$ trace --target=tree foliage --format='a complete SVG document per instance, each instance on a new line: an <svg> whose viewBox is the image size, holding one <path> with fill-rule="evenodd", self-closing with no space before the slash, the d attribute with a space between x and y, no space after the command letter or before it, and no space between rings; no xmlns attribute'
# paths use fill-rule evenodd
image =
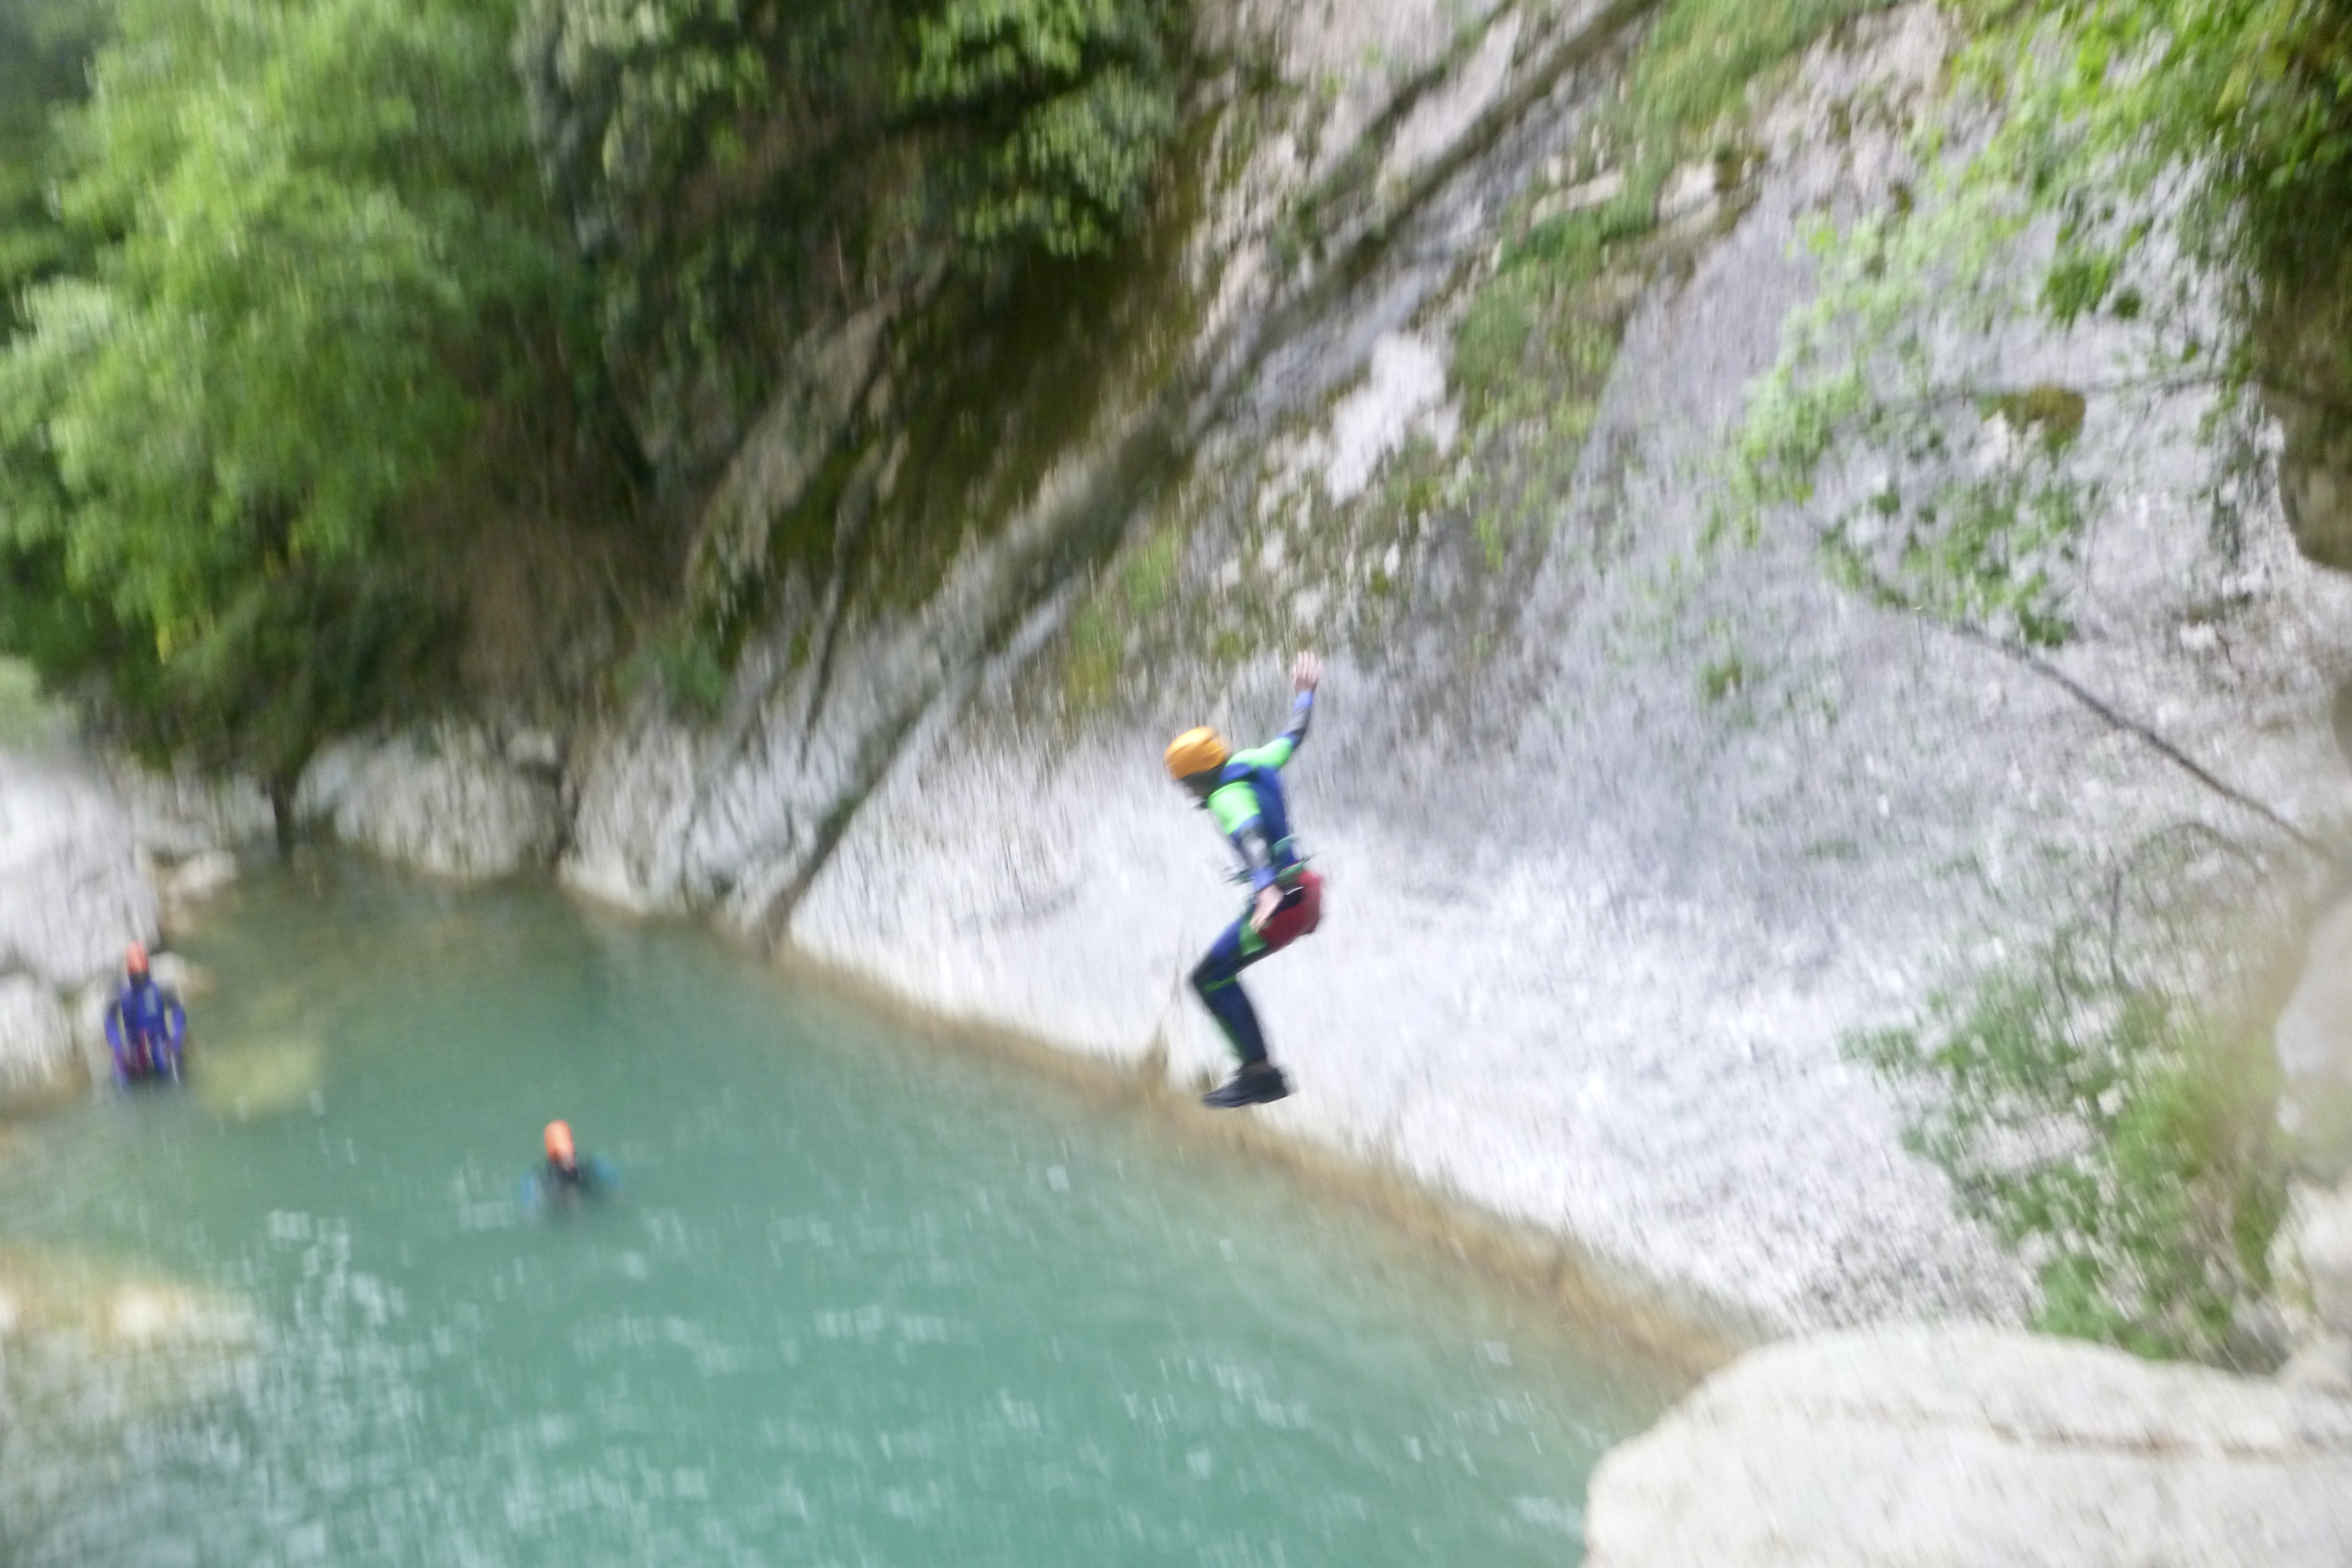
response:
<svg viewBox="0 0 2352 1568"><path fill-rule="evenodd" d="M98 681L132 738L289 780L319 738L429 691L448 617L428 556L457 526L420 509L496 504L489 489L549 491L565 462L643 471L645 445L672 480L722 454L795 335L952 262L977 272L1106 250L1134 223L1177 120L1179 0L22 0L0 15L0 280L10 299L0 362L0 646L33 654L53 682ZM608 417L617 388L637 418Z"/></svg>
<svg viewBox="0 0 2352 1568"><path fill-rule="evenodd" d="M545 215L506 57L510 13L463 0L122 0L113 39L95 58L89 101L65 122L57 226L89 259L23 292L23 326L0 354L0 440L8 455L0 530L19 592L75 620L84 636L16 623L54 675L96 664L139 736L289 777L319 737L389 701L422 646L400 628L431 625L399 564L394 510L442 469L489 404L524 393L517 367L561 328L569 262Z"/></svg>
<svg viewBox="0 0 2352 1568"><path fill-rule="evenodd" d="M1178 126L1185 0L530 0L517 47L548 172L601 272L607 346L634 386L658 454L690 468L698 455L692 432L660 427L679 410L715 401L721 440L734 433L728 418L759 403L791 344L776 335L855 308L943 269L995 277L1030 258L1101 256L1133 229Z"/></svg>
<svg viewBox="0 0 2352 1568"><path fill-rule="evenodd" d="M972 125L971 143L963 152L956 220L961 237L984 251L1026 244L1062 257L1099 253L1114 243L1139 206L1158 156L1177 130L1178 106L1172 58L1181 16L1169 0L950 0L916 21L913 58L902 72L902 91L908 103L928 114L951 116Z"/></svg>
<svg viewBox="0 0 2352 1568"><path fill-rule="evenodd" d="M16 304L23 289L68 264L73 257L71 237L50 212L51 187L57 174L51 121L57 110L81 98L88 60L104 29L110 6L103 0L21 0L0 9L0 321L14 324Z"/></svg>

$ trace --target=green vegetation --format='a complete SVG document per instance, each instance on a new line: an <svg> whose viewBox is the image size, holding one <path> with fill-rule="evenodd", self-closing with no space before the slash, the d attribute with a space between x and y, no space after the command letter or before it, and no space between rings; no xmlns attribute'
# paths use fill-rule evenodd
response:
<svg viewBox="0 0 2352 1568"><path fill-rule="evenodd" d="M996 280L1027 257L1099 257L1132 230L1178 128L1187 10L1176 0L530 0L517 48L549 173L596 266L607 346L660 456L688 464L710 456L664 405L710 398L733 416L757 405L797 331L894 292L929 288L940 268Z"/></svg>
<svg viewBox="0 0 2352 1568"><path fill-rule="evenodd" d="M2105 498L2066 455L2091 408L2079 391L2018 384L2006 374L2000 329L2038 318L2062 329L2100 315L2141 324L2143 360L2104 392L2116 420L2187 384L2214 391L2213 438L2244 440L2242 401L2253 389L2338 407L2352 381L2352 22L2335 5L2290 0L2040 0L1972 8L1975 38L1958 71L1967 106L1994 111L1998 128L1973 153L1953 153L1934 125L1921 129L1921 189L1844 228L1824 222L1813 236L1826 284L1818 302L1790 321L1780 365L1753 393L1726 519L1745 529L1774 506L1813 506L1855 453L1896 459L1873 491L1822 520L1839 574L1882 598L2016 645L2047 647L2068 635L2063 604L2074 547Z"/></svg>
<svg viewBox="0 0 2352 1568"><path fill-rule="evenodd" d="M1064 689L1070 701L1083 708L1099 707L1114 697L1127 657L1127 639L1137 627L1171 607L1183 542L1182 530L1164 526L1117 561L1074 617L1065 637Z"/></svg>
<svg viewBox="0 0 2352 1568"><path fill-rule="evenodd" d="M1995 975L1961 998L1940 998L1923 1023L1856 1038L1848 1048L1906 1093L1928 1086L1928 1100L1910 1128L1911 1144L1950 1174L1964 1207L2034 1264L2042 1295L2035 1323L2044 1331L2116 1344L2144 1355L2244 1365L2260 1360L2244 1315L2270 1289L2266 1257L2284 1207L2284 1160L2274 1125L2276 1070L2260 1030L2221 1031L2177 996L2123 974L2089 932L2066 932L2031 963Z"/></svg>
<svg viewBox="0 0 2352 1568"><path fill-rule="evenodd" d="M1754 89L1835 26L1885 5L1889 0L1665 0L1634 49L1623 91L1600 115L1585 152L1562 172L1578 205L1563 212L1561 194L1525 203L1492 273L1474 296L1456 330L1451 375L1464 405L1469 437L1461 471L1492 470L1504 457L1515 477L1515 497L1478 508L1490 561L1500 564L1505 533L1533 526L1570 486L1639 282L1662 257L1656 217L1661 193L1677 166L1712 163L1717 190L1734 188L1753 155L1745 128Z"/></svg>
<svg viewBox="0 0 2352 1568"><path fill-rule="evenodd" d="M1702 666L1698 675L1698 690L1702 700L1710 706L1719 705L1741 694L1750 683L1752 675L1746 662L1737 654L1726 654Z"/></svg>
<svg viewBox="0 0 2352 1568"><path fill-rule="evenodd" d="M562 393L529 371L561 347L565 261L543 220L517 96L508 86L505 13L475 4L247 5L226 0L122 0L93 68L95 90L58 142L57 228L89 263L39 280L22 295L23 326L0 354L1 533L11 557L5 632L56 680L100 672L135 739L247 767L282 786L322 735L377 712L425 667L443 613L395 565L395 508L446 464L494 402Z"/></svg>
<svg viewBox="0 0 2352 1568"><path fill-rule="evenodd" d="M86 63L104 28L110 7L107 0L44 0L39 5L21 2L0 10L0 320L12 329L19 322L15 311L20 290L65 267L76 254L69 235L48 217L50 184L55 174L50 120L54 109L81 97Z"/></svg>
<svg viewBox="0 0 2352 1568"><path fill-rule="evenodd" d="M683 717L707 720L716 716L723 704L729 682L725 664L708 638L689 633L651 639L628 659L622 672L623 684L631 690L654 689L670 711Z"/></svg>
<svg viewBox="0 0 2352 1568"><path fill-rule="evenodd" d="M2066 640L2076 548L2107 498L2078 450L2088 427L2125 421L2186 387L2211 395L2205 431L2226 480L2248 438L2250 394L2340 411L2352 374L2352 15L2319 0L1989 0L1965 13L1974 36L1958 66L1959 118L1989 112L1995 129L1963 153L1920 127L1918 183L1883 211L1813 232L1823 290L1787 324L1780 364L1753 389L1723 520L1736 532L1784 507L1810 516L1837 578L1884 604L1953 627L2052 671L2039 652ZM2030 963L1990 977L1916 1026L1856 1041L1856 1053L1923 1102L1917 1144L1950 1172L1964 1202L2037 1267L2043 1327L2151 1353L2237 1363L2251 1358L2246 1311L2269 1288L2264 1258L2281 1212L2284 1155L2275 1131L2276 1070L2262 1030L2236 1028L2231 1006L2190 1004L2178 980L2135 979L2088 934L2068 931ZM2069 328L2098 317L2134 323L2140 357L2094 395L2012 375L2003 333ZM2137 729L2201 780L2301 840L2294 826ZM2233 547L2226 495L2216 493L2217 544Z"/></svg>
<svg viewBox="0 0 2352 1568"><path fill-rule="evenodd" d="M903 80L908 104L926 115L949 115L973 127L957 177L964 188L956 224L962 238L987 250L1024 242L1063 258L1102 252L1122 234L1142 201L1152 168L1179 126L1174 54L1181 39L1182 12L1168 0L951 0L916 24L917 57Z"/></svg>
<svg viewBox="0 0 2352 1568"><path fill-rule="evenodd" d="M63 718L43 697L37 672L25 660L0 657L0 748L25 749L39 745L56 732Z"/></svg>
<svg viewBox="0 0 2352 1568"><path fill-rule="evenodd" d="M942 272L974 281L959 308L981 312L1024 267L1103 254L1134 227L1177 124L1186 20L1180 0L21 0L0 17L0 648L30 656L51 686L100 699L91 713L129 742L255 772L282 794L325 736L450 696L467 626L509 613L463 567L477 542L564 570L563 530L633 533L636 559L676 558L671 537L796 341L878 300L929 298ZM629 684L650 671L676 701L702 710L724 682L693 637L612 673Z"/></svg>

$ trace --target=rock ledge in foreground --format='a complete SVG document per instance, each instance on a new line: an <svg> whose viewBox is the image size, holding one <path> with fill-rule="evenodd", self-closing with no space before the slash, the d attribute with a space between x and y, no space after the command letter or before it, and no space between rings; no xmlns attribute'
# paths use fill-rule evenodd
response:
<svg viewBox="0 0 2352 1568"><path fill-rule="evenodd" d="M1593 1476L1587 1518L1589 1568L2341 1568L2352 1560L2352 1400L2196 1367L2150 1363L2102 1347L1991 1330L1921 1328L1829 1335L1763 1348L1708 1381L1647 1434L1612 1451Z"/></svg>

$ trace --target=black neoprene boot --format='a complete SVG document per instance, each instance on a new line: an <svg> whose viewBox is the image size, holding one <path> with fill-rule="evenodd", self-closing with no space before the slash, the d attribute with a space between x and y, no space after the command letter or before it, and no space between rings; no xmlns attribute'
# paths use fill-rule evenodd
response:
<svg viewBox="0 0 2352 1568"><path fill-rule="evenodd" d="M1291 1089L1281 1070L1269 1062L1258 1062L1243 1067L1227 1082L1202 1096L1202 1103L1213 1108L1232 1109L1273 1102L1287 1097Z"/></svg>

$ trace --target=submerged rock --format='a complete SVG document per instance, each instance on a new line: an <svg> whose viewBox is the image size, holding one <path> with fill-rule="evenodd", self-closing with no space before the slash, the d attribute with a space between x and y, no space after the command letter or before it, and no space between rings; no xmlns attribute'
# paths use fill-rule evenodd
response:
<svg viewBox="0 0 2352 1568"><path fill-rule="evenodd" d="M307 1104L323 1083L323 1053L318 1040L291 1038L205 1051L195 1058L191 1076L197 1100L207 1109L243 1121L275 1115Z"/></svg>
<svg viewBox="0 0 2352 1568"><path fill-rule="evenodd" d="M40 1489L60 1458L89 1445L116 1446L131 1422L220 1398L248 1377L261 1342L261 1326L249 1304L234 1296L138 1268L46 1250L0 1248L0 1519L22 1520L45 1504Z"/></svg>
<svg viewBox="0 0 2352 1568"><path fill-rule="evenodd" d="M1983 1330L1912 1329L1827 1336L1759 1350L1707 1382L1648 1434L1611 1452L1593 1477L1586 1521L1590 1568L2338 1568L2352 1558L2352 1403L2331 1394L2190 1366L2151 1363L2089 1344Z"/></svg>
<svg viewBox="0 0 2352 1568"><path fill-rule="evenodd" d="M438 875L469 880L493 879L551 864L564 839L565 819L560 785L536 764L521 764L478 728L455 721L382 739L341 742L320 754L304 773L297 795L298 816L330 822L339 837L379 855Z"/></svg>

